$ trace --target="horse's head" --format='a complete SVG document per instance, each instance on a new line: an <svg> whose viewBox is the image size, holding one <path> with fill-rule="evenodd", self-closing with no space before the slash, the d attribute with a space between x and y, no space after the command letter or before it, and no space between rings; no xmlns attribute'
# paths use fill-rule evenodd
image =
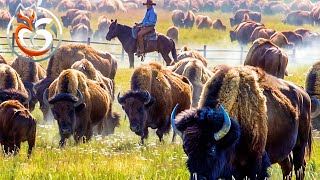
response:
<svg viewBox="0 0 320 180"><path fill-rule="evenodd" d="M106 39L109 41L114 38L118 35L118 29L117 18L115 21L111 20L112 23L111 24L109 27L109 30L106 36Z"/></svg>

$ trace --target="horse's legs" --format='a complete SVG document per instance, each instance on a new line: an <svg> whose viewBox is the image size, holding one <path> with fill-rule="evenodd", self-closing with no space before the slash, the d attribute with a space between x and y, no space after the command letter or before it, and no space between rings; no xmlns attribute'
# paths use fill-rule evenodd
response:
<svg viewBox="0 0 320 180"><path fill-rule="evenodd" d="M165 61L166 62L166 66L169 66L173 64L173 62L171 58L170 59L169 55L162 52L160 52L160 53Z"/></svg>
<svg viewBox="0 0 320 180"><path fill-rule="evenodd" d="M129 58L130 68L134 68L134 53L130 53L128 54Z"/></svg>
<svg viewBox="0 0 320 180"><path fill-rule="evenodd" d="M292 169L293 167L292 162L292 158L290 154L289 154L287 158L286 158L282 161L278 163L281 167L283 176L283 180L291 180L292 178Z"/></svg>

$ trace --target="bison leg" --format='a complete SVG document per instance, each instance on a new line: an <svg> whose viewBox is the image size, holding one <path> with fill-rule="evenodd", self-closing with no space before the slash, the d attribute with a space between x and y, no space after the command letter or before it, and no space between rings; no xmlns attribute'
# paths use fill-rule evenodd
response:
<svg viewBox="0 0 320 180"><path fill-rule="evenodd" d="M296 177L297 180L303 180L305 175L305 169L306 163L304 157L305 153L305 149L306 148L297 146L293 150L293 161Z"/></svg>
<svg viewBox="0 0 320 180"><path fill-rule="evenodd" d="M162 142L163 142L163 134L162 130L158 129L157 128L156 133L159 138L159 141Z"/></svg>
<svg viewBox="0 0 320 180"><path fill-rule="evenodd" d="M292 167L293 169L292 162L292 158L290 154L288 157L279 163L279 164L281 167L283 175L283 180L291 180L292 178Z"/></svg>
<svg viewBox="0 0 320 180"><path fill-rule="evenodd" d="M29 145L28 150L28 157L29 159L32 152L32 150L35 144L35 138L31 138L33 139L29 139L28 142L28 147Z"/></svg>
<svg viewBox="0 0 320 180"><path fill-rule="evenodd" d="M62 137L59 142L59 148L64 147L66 139L65 137Z"/></svg>
<svg viewBox="0 0 320 180"><path fill-rule="evenodd" d="M134 68L134 53L130 53L128 54L129 58L130 68Z"/></svg>
<svg viewBox="0 0 320 180"><path fill-rule="evenodd" d="M13 151L14 155L20 154L19 153L21 145L21 141L19 140L17 141L15 142L17 143L15 143Z"/></svg>
<svg viewBox="0 0 320 180"><path fill-rule="evenodd" d="M141 136L141 143L143 146L144 142L144 139L147 139L148 137L148 127L145 127L143 130L143 134Z"/></svg>

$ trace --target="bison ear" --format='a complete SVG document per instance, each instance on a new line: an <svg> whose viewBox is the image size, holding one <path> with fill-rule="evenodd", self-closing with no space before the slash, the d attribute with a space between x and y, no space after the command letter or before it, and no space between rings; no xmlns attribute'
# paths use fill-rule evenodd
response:
<svg viewBox="0 0 320 180"><path fill-rule="evenodd" d="M155 102L155 98L151 97L150 101L146 104L145 105L146 110L148 108Z"/></svg>
<svg viewBox="0 0 320 180"><path fill-rule="evenodd" d="M115 23L117 23L117 19L116 18Z"/></svg>
<svg viewBox="0 0 320 180"><path fill-rule="evenodd" d="M76 107L75 110L77 112L81 112L86 106L86 104L84 103L82 103Z"/></svg>

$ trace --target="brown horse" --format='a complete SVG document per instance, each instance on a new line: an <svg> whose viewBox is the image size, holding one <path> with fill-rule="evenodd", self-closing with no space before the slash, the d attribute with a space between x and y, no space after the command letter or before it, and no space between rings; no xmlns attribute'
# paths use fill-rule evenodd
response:
<svg viewBox="0 0 320 180"><path fill-rule="evenodd" d="M134 67L134 53L136 53L137 49L137 39L132 38L132 28L128 26L120 24L118 24L116 19L115 21L111 20L112 22L110 26L109 25L109 30L107 34L106 39L109 41L114 38L117 37L121 43L126 53L128 53L130 65L130 69ZM177 57L176 53L175 44L173 40L162 34L158 33L158 37L157 40L150 41L149 39L148 43L148 46L146 46L147 50L145 50L145 53L157 51L161 54L165 61L167 66L172 65L176 62L177 62ZM170 51L171 51L174 62L172 60L169 56Z"/></svg>

